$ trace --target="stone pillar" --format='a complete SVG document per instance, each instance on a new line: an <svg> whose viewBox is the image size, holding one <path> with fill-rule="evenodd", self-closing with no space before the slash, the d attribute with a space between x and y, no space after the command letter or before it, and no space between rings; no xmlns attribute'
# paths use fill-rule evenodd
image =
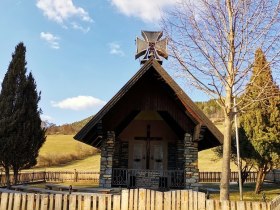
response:
<svg viewBox="0 0 280 210"><path fill-rule="evenodd" d="M186 188L197 189L199 185L198 183L199 179L198 160L198 146L197 142L193 142L192 137L190 134L186 133L184 139L184 147L185 167L185 178Z"/></svg>
<svg viewBox="0 0 280 210"><path fill-rule="evenodd" d="M111 188L112 174L113 157L114 153L115 135L114 131L107 131L107 134L104 140L103 141L101 149L100 172L99 186L103 188Z"/></svg>

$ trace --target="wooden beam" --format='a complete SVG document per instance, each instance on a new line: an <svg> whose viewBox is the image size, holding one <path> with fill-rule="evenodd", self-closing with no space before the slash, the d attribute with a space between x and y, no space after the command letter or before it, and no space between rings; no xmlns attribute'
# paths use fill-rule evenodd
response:
<svg viewBox="0 0 280 210"><path fill-rule="evenodd" d="M196 125L194 129L193 137L193 141L198 142L200 138L198 137L200 137L200 133L202 124L200 123Z"/></svg>

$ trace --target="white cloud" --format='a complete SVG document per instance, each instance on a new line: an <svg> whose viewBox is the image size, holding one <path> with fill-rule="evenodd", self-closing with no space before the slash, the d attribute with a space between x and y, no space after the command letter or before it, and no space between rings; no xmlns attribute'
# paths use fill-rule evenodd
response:
<svg viewBox="0 0 280 210"><path fill-rule="evenodd" d="M85 109L101 107L101 106L105 105L106 102L94 97L90 96L78 96L76 97L68 98L58 102L51 101L51 103L53 107L57 107L63 109L68 109L77 111L81 110L85 110Z"/></svg>
<svg viewBox="0 0 280 210"><path fill-rule="evenodd" d="M58 40L60 40L60 38L59 37L52 34L48 32L41 32L40 34L40 38L44 40L49 44L51 48L55 49L59 49L60 48Z"/></svg>
<svg viewBox="0 0 280 210"><path fill-rule="evenodd" d="M72 22L71 24L73 29L77 30L81 30L82 32L86 33L90 31L90 27L83 27L77 23L76 22Z"/></svg>
<svg viewBox="0 0 280 210"><path fill-rule="evenodd" d="M144 21L147 22L156 22L160 20L163 14L163 9L173 5L178 1L174 0L111 0L111 4L115 6L120 12L128 16L131 16L138 17Z"/></svg>
<svg viewBox="0 0 280 210"><path fill-rule="evenodd" d="M54 120L54 118L48 115L41 114L43 115L40 116L42 121L44 121L53 122Z"/></svg>
<svg viewBox="0 0 280 210"><path fill-rule="evenodd" d="M118 43L112 42L108 44L110 49L110 54L121 56L124 56L125 54L121 49L121 47Z"/></svg>
<svg viewBox="0 0 280 210"><path fill-rule="evenodd" d="M60 24L67 28L66 24L69 19L78 19L84 22L91 22L93 21L89 15L87 11L80 7L75 6L72 1L73 0L37 0L36 6L43 11L43 13L47 18ZM81 24L76 24L79 25Z"/></svg>

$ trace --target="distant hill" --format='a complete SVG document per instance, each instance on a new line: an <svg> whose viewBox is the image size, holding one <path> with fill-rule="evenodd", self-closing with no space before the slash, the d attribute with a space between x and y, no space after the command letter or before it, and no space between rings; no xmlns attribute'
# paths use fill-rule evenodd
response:
<svg viewBox="0 0 280 210"><path fill-rule="evenodd" d="M77 133L84 125L90 121L93 116L91 116L83 120L71 123L72 124L66 124L58 126L54 124L43 123L47 129L47 133L45 134L50 135L58 134L69 135L73 135Z"/></svg>
<svg viewBox="0 0 280 210"><path fill-rule="evenodd" d="M92 116L80 121L74 122L70 124L66 124L58 126L54 124L50 124L46 122L42 122L43 126L47 128L47 135L57 134L72 135L76 134L84 125L91 120L93 116ZM204 102L195 102L198 107L202 110L211 121L215 123L219 123L223 121L223 114L222 110L215 101L216 100L211 99L211 100Z"/></svg>
<svg viewBox="0 0 280 210"><path fill-rule="evenodd" d="M223 122L224 118L223 114L223 110L221 108L216 102L214 99L211 99L211 100L204 102L195 102L196 104L204 113L213 123L218 123Z"/></svg>

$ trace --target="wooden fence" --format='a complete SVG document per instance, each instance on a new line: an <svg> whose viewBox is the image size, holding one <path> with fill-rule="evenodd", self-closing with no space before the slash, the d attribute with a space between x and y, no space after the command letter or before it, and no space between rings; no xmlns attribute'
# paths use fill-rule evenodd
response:
<svg viewBox="0 0 280 210"><path fill-rule="evenodd" d="M221 172L199 172L199 182L220 182L221 178ZM257 178L257 172L249 172L248 176L245 182L256 182ZM238 182L238 172L231 172L231 175L230 182Z"/></svg>
<svg viewBox="0 0 280 210"><path fill-rule="evenodd" d="M18 178L18 183L27 183L34 182L45 181L46 173L46 172L42 171L44 172L40 171L42 172L35 172L19 173ZM0 173L0 186L5 186L6 184L6 178L4 173ZM12 174L10 174L10 179L13 184L14 176L13 174Z"/></svg>
<svg viewBox="0 0 280 210"><path fill-rule="evenodd" d="M73 170L75 171L50 171L28 172L23 172L19 173L18 183L41 182L39 181L54 182L63 182L67 181L71 182L86 181L90 181L97 184L99 183L99 171L79 171ZM199 182L220 182L221 176L221 172L199 172ZM266 180L273 182L280 182L280 170L275 170L270 172L266 176ZM246 182L255 182L257 178L257 172L250 172ZM238 182L238 172L231 172L231 177L230 182ZM0 186L5 186L6 181L4 173L0 173ZM12 174L11 175L10 179L13 183L14 178Z"/></svg>
<svg viewBox="0 0 280 210"><path fill-rule="evenodd" d="M221 178L221 172L199 172L199 182L220 182ZM265 180L265 181L269 181L277 183L280 183L280 170L272 170L266 175ZM254 172L249 172L248 176L245 182L256 182L257 178L257 172L256 172L252 171ZM230 182L238 182L238 172L231 172L231 175Z"/></svg>
<svg viewBox="0 0 280 210"><path fill-rule="evenodd" d="M46 195L46 194L4 193L0 194L0 210L279 210L280 206L279 202L280 196L277 198L279 203L263 202L226 201L221 202L218 200L207 200L204 193L188 190L182 190L162 192L144 189L134 189L132 190L123 190L120 195L92 194L69 195L55 194Z"/></svg>
<svg viewBox="0 0 280 210"><path fill-rule="evenodd" d="M280 170L273 170L271 171L267 174L265 178L267 179L265 180L268 180L272 182L280 183Z"/></svg>
<svg viewBox="0 0 280 210"><path fill-rule="evenodd" d="M99 183L99 172L95 171L79 171L73 170L75 171L57 171L49 172L51 171L46 172L45 181L52 182L60 182L71 181L75 182L82 181L90 181L95 183Z"/></svg>
<svg viewBox="0 0 280 210"><path fill-rule="evenodd" d="M280 196L279 196L275 198L271 201L271 210L280 210Z"/></svg>
<svg viewBox="0 0 280 210"><path fill-rule="evenodd" d="M26 183L39 182L43 181L46 182L63 182L68 181L72 182L85 181L90 181L97 184L99 183L99 172L91 171L90 172L84 171L78 171L74 170L76 171L41 171L27 172L23 172L19 173L18 178L18 184ZM4 173L0 173L0 186L5 186L6 184L6 178ZM11 173L10 178L10 179L13 184L14 177Z"/></svg>

